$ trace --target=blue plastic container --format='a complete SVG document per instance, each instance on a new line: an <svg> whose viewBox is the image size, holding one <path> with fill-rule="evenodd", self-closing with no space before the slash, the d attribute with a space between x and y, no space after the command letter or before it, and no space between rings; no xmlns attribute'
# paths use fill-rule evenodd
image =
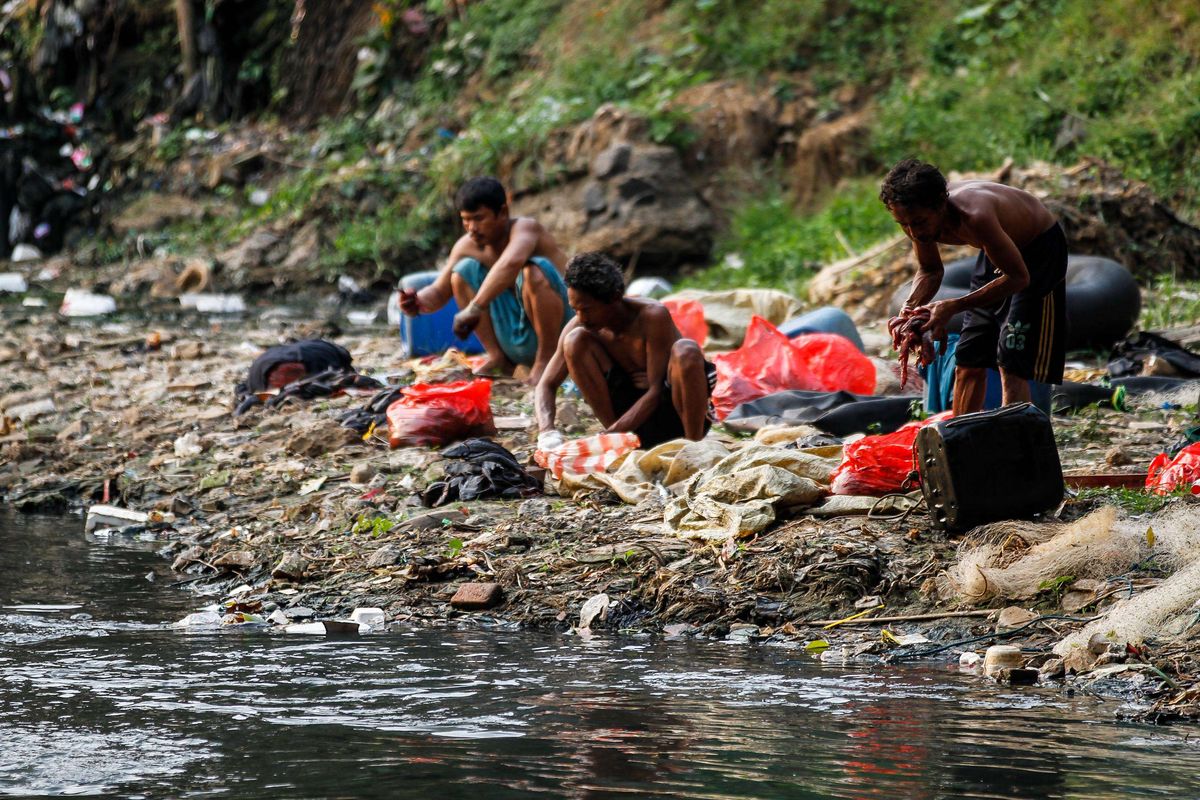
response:
<svg viewBox="0 0 1200 800"><path fill-rule="evenodd" d="M863 353L864 347L856 326L851 317L840 309L832 306L825 306L793 318L780 325L778 329L790 338L807 333L831 333L838 334L848 339Z"/></svg>
<svg viewBox="0 0 1200 800"><path fill-rule="evenodd" d="M930 365L920 369L926 381L924 404L926 413L934 414L951 408L953 396L953 374L956 367L956 349L959 338L959 334L949 334L946 352L938 355ZM999 408L1002 403L1002 384L999 372L990 368L987 372L987 381L984 400L984 411ZM1030 391L1033 404L1049 416L1051 415L1051 388L1048 384L1030 381Z"/></svg>
<svg viewBox="0 0 1200 800"><path fill-rule="evenodd" d="M400 338L405 352L412 357L440 354L453 346L466 354L478 354L485 350L474 333L465 341L455 337L452 330L453 320L459 308L452 297L444 307L435 312L414 317L402 315L400 323ZM400 289L419 290L433 283L439 275L438 271L426 271L405 275L400 282Z"/></svg>

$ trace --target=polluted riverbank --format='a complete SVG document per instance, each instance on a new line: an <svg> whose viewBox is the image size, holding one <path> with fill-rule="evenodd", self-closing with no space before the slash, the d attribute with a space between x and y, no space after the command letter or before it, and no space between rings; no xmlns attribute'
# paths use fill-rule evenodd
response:
<svg viewBox="0 0 1200 800"><path fill-rule="evenodd" d="M1189 543L1181 530L1198 513L1194 499L1087 490L1067 499L1055 519L963 539L934 531L923 513L818 517L808 508L782 510L777 520L753 536L716 542L683 535L663 522L672 493L658 488L626 503L612 489L583 487L569 497L550 493L516 500L455 502L430 510L419 502L423 490L445 476L448 461L435 448L389 448L381 431L365 437L339 421L370 398L361 394L296 400L234 416L234 390L258 352L287 339L334 335L329 328L277 311L248 318L191 313L167 321L72 322L38 309L9 310L1 357L13 381L3 406L27 409L4 433L0 486L7 503L23 511L82 509L102 503L137 510L148 518L126 530L153 530L184 586L198 592L196 607L216 603L216 619L234 626L346 618L357 608L380 608L391 626L518 627L582 635L643 634L785 644L823 661L877 663L918 660L970 662L996 643L1023 647L1020 663L1005 680L1050 682L1089 692L1140 696L1146 717L1162 721L1195 715L1196 627L1187 625L1188 609L1169 608L1172 629L1155 630L1132 649L1101 631L1064 654L1053 648L1122 602L1131 603L1186 571ZM1138 473L1188 426L1195 408L1157 405L1121 411L1096 407L1054 419L1064 469L1071 472ZM388 328L343 329L337 337L361 372L386 380L456 377L453 362L424 367L445 373L415 373ZM490 388L499 443L526 464L534 447L530 390L517 381L496 380ZM968 556L977 574L997 574L1026 558L1038 559L1024 584L1000 592L970 588L959 576ZM569 397L560 400L560 419L571 436L598 430L585 405ZM1046 548L1054 540L1105 549L1108 558L1055 561ZM718 428L709 439L729 451L755 442ZM974 552L989 541L996 547L984 557Z"/></svg>

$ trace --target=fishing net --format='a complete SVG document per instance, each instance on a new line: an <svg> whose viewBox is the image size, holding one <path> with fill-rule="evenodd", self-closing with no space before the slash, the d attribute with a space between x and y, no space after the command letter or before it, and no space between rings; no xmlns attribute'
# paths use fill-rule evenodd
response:
<svg viewBox="0 0 1200 800"><path fill-rule="evenodd" d="M1195 510L1183 508L1136 519L1119 519L1116 508L1106 506L1075 522L1062 524L1008 521L977 527L963 539L956 563L940 577L939 587L944 598L978 603L994 598L1020 599L1034 596L1042 584L1061 576L1099 578L1121 573L1148 559L1176 569L1200 556L1200 527Z"/></svg>

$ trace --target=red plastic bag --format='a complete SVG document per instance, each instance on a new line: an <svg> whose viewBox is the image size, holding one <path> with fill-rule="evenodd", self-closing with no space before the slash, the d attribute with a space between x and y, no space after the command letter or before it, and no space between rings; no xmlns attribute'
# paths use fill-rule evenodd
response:
<svg viewBox="0 0 1200 800"><path fill-rule="evenodd" d="M792 346L800 351L804 360L824 391L846 391L861 395L870 395L874 393L876 384L876 368L869 358L865 355L846 337L832 333L806 333L791 339Z"/></svg>
<svg viewBox="0 0 1200 800"><path fill-rule="evenodd" d="M683 337L695 340L702 349L706 343L708 332L708 326L705 318L703 305L699 301L691 299L672 299L662 301L669 311L674 322Z"/></svg>
<svg viewBox="0 0 1200 800"><path fill-rule="evenodd" d="M1161 496L1182 488L1188 490L1193 494L1200 494L1200 442L1184 447L1173 460L1165 453L1161 453L1150 463L1146 484L1146 488Z"/></svg>
<svg viewBox="0 0 1200 800"><path fill-rule="evenodd" d="M414 384L404 389L404 395L387 408L390 447L439 445L477 436L491 436L496 434L490 403L491 381L484 379L435 384Z"/></svg>
<svg viewBox="0 0 1200 800"><path fill-rule="evenodd" d="M741 348L730 353L717 355L713 359L717 369L717 379L713 394L713 402L717 418L721 421L739 405L779 391L792 390L835 391L844 390L859 394L870 394L874 391L876 374L874 364L846 339L836 334L809 334L792 340L763 318L754 315Z"/></svg>
<svg viewBox="0 0 1200 800"><path fill-rule="evenodd" d="M915 467L914 447L917 431L924 426L952 417L952 412L948 411L929 418L908 423L892 433L865 437L845 445L842 462L832 475L831 488L833 494L878 496L901 491L903 482Z"/></svg>

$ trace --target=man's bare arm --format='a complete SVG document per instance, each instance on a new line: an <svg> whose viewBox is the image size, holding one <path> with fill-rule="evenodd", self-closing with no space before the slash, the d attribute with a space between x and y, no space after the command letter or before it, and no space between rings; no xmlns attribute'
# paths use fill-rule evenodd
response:
<svg viewBox="0 0 1200 800"><path fill-rule="evenodd" d="M918 262L918 269L914 279L912 289L904 304L904 309L912 309L927 304L936 294L941 285L944 275L944 267L937 244L932 242L914 242L914 249Z"/></svg>
<svg viewBox="0 0 1200 800"><path fill-rule="evenodd" d="M515 220L510 233L509 242L496 261L488 270L485 279L476 294L474 301L477 306L484 307L507 289L513 286L520 271L535 252L543 229L536 221L527 219Z"/></svg>
<svg viewBox="0 0 1200 800"><path fill-rule="evenodd" d="M632 432L649 420L659 403L663 392L671 349L678 336L677 331L665 306L643 310L646 332L647 359L646 370L647 390L610 428L607 432Z"/></svg>
<svg viewBox="0 0 1200 800"><path fill-rule="evenodd" d="M1000 274L996 279L968 294L949 302L955 310L955 313L972 308L993 306L1007 297L1020 291L1029 285L1030 277L1027 266L1018 248L1002 227L993 213L979 221L974 231L985 254Z"/></svg>
<svg viewBox="0 0 1200 800"><path fill-rule="evenodd" d="M451 279L453 268L464 255L460 244L456 243L452 249L446 264L433 283L423 288L417 292L416 297L420 313L431 313L443 307L450 300L453 295Z"/></svg>
<svg viewBox="0 0 1200 800"><path fill-rule="evenodd" d="M555 351L535 390L535 415L539 432L553 430L556 416L556 391L566 379L568 371L564 353L564 341L570 330L577 326L577 319L573 318L564 328L561 334Z"/></svg>

